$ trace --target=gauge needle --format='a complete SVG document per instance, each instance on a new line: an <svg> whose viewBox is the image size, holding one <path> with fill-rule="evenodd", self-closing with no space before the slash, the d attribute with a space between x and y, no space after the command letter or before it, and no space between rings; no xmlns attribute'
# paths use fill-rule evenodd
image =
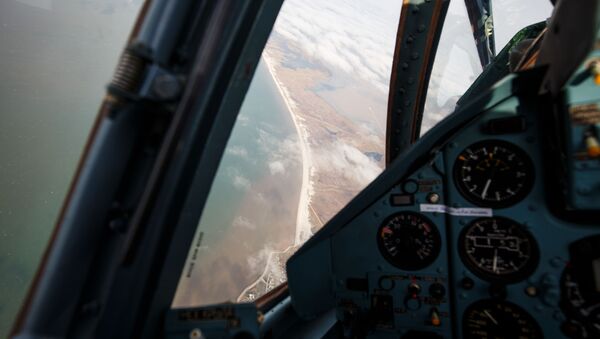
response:
<svg viewBox="0 0 600 339"><path fill-rule="evenodd" d="M487 196L487 192L492 181L491 179L488 179L485 185L481 196L483 200Z"/></svg>
<svg viewBox="0 0 600 339"><path fill-rule="evenodd" d="M492 270L493 268L493 272L497 272L497 249L495 249L494 252L493 265Z"/></svg>
<svg viewBox="0 0 600 339"><path fill-rule="evenodd" d="M496 325L498 325L498 323L494 317L487 311L489 310L483 310L483 313Z"/></svg>

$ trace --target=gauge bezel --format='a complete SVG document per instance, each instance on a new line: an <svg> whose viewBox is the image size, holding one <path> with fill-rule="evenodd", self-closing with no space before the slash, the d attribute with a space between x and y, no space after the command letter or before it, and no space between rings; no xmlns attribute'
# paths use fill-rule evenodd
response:
<svg viewBox="0 0 600 339"><path fill-rule="evenodd" d="M490 282L506 284L511 284L519 282L530 276L537 268L539 264L540 254L538 245L536 240L532 233L527 230L522 224L510 218L498 216L486 217L475 219L463 228L460 233L458 239L458 250L460 258L464 266L477 277L486 281ZM516 225L519 229L528 239L531 247L531 251L529 259L525 266L516 272L504 275L500 275L491 273L486 270L480 268L472 261L467 253L466 240L467 232L479 222L496 219L498 223L502 222L509 223Z"/></svg>
<svg viewBox="0 0 600 339"><path fill-rule="evenodd" d="M434 222L423 214L411 211L399 211L387 217L379 226L376 233L376 240L379 251L386 261L397 268L408 271L416 271L428 267L438 258L441 251L442 243L441 235L438 227ZM435 245L431 255L426 260L417 262L418 264L409 260L403 262L392 256L388 253L386 248L380 235L382 228L388 225L391 221L401 215L412 215L420 218L431 226L432 230L431 232L434 237Z"/></svg>
<svg viewBox="0 0 600 339"><path fill-rule="evenodd" d="M486 139L471 144L461 150L454 159L453 170L453 174L454 184L463 198L477 206L493 208L506 208L515 205L527 197L532 190L536 178L534 166L530 156L519 146L511 142L499 139ZM491 201L481 199L481 197L473 195L461 180L461 169L464 162L458 158L465 153L467 149L475 150L480 149L485 146L487 148L498 146L505 148L517 155L524 163L523 167L530 179L524 181L523 186L516 194L502 201Z"/></svg>
<svg viewBox="0 0 600 339"><path fill-rule="evenodd" d="M469 320L470 319L467 315L475 310L489 308L497 309L498 304L499 305L511 307L513 311L517 311L520 315L519 319L524 319L531 325L533 325L532 329L537 332L535 338L543 338L544 336L543 330L535 318L526 310L522 307L514 303L505 300L493 299L480 299L467 306L463 312L462 317L462 335L464 339L476 338L480 338L480 336L470 335L469 331L467 331Z"/></svg>

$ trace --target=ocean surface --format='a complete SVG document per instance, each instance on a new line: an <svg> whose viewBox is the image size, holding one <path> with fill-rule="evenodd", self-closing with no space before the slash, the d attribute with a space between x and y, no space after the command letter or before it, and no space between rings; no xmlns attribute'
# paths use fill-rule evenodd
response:
<svg viewBox="0 0 600 339"><path fill-rule="evenodd" d="M227 300L235 300L243 289L255 281L265 268L267 251L281 249L293 244L296 216L301 183L301 162L298 139L290 114L263 60L261 60L240 112L220 165L196 234L194 243L184 270L174 306L193 306Z"/></svg>
<svg viewBox="0 0 600 339"><path fill-rule="evenodd" d="M53 227L99 105L117 60L137 13L140 1L2 0L0 4L0 144L0 338L6 337L36 269ZM203 234L200 254L196 255L190 277L183 273L183 295L194 297L184 299L186 303L201 303L209 300L206 293L198 293L198 286L229 286L213 296L233 296L257 276L253 272L262 270L258 253L267 246L276 246L287 241L286 232L292 239L301 176L296 134L290 117L265 66L261 62L233 132L212 189L198 232ZM244 272L238 283L222 282L237 273ZM201 278L198 272L216 272Z"/></svg>

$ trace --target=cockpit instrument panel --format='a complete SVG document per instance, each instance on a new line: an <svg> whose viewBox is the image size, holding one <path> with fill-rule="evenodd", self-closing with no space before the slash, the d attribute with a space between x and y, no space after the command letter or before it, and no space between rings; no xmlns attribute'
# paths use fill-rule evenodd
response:
<svg viewBox="0 0 600 339"><path fill-rule="evenodd" d="M501 83L495 93L506 93L481 104L474 104L432 129L415 148L422 147L423 153L413 150L397 161L366 191L378 197L365 204L369 193L357 198L357 203L367 207L355 212L349 204L345 222L336 228L324 229L288 262L289 287L295 307L302 315L317 314L310 307L310 300L322 305L330 297L347 332L366 337L405 337L468 338L542 338L571 337L600 338L600 225L582 225L556 214L548 202L557 199L556 179L548 175L558 156L545 148L552 137L543 123L544 103L520 92L511 85L512 80ZM490 132L490 125L519 120L519 128ZM317 251L319 256L330 255L330 261L314 268ZM378 319L369 328L358 328L350 324L369 323L368 319ZM309 277L303 266L320 273ZM331 276L333 281L318 281L320 276ZM454 130L450 137L442 131ZM435 138L437 132L444 137Z"/></svg>

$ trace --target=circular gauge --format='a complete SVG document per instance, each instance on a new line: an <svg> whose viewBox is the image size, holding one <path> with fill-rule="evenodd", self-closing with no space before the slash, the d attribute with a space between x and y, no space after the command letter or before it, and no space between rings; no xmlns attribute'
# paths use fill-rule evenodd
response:
<svg viewBox="0 0 600 339"><path fill-rule="evenodd" d="M568 319L562 326L563 331L568 337L575 338L600 338L600 253L598 249L600 246L600 235L580 239L569 246L570 260L563 273L561 281L561 307Z"/></svg>
<svg viewBox="0 0 600 339"><path fill-rule="evenodd" d="M540 327L532 316L520 307L510 302L488 299L486 300L479 300L468 306L463 315L463 338L469 339L474 338L500 339L509 338L526 338L531 339L544 338Z"/></svg>
<svg viewBox="0 0 600 339"><path fill-rule="evenodd" d="M471 145L462 151L456 159L453 170L455 183L461 193L468 201L479 206L498 208L510 206L522 200L531 190L534 180L534 171L532 162L525 152L515 145L505 141L497 140L485 140Z"/></svg>
<svg viewBox="0 0 600 339"><path fill-rule="evenodd" d="M510 219L501 217L483 218L475 220L463 229L459 237L459 252L464 264L475 274L481 278L492 282L511 283L524 279L534 271L539 261L539 251L535 240L532 235L516 222Z"/></svg>
<svg viewBox="0 0 600 339"><path fill-rule="evenodd" d="M379 228L377 234L377 241L381 252L386 259L392 264L400 269L409 270L415 270L423 268L431 264L437 257L441 248L441 239L440 234L436 226L427 218L420 214L412 212L401 212L390 216Z"/></svg>

